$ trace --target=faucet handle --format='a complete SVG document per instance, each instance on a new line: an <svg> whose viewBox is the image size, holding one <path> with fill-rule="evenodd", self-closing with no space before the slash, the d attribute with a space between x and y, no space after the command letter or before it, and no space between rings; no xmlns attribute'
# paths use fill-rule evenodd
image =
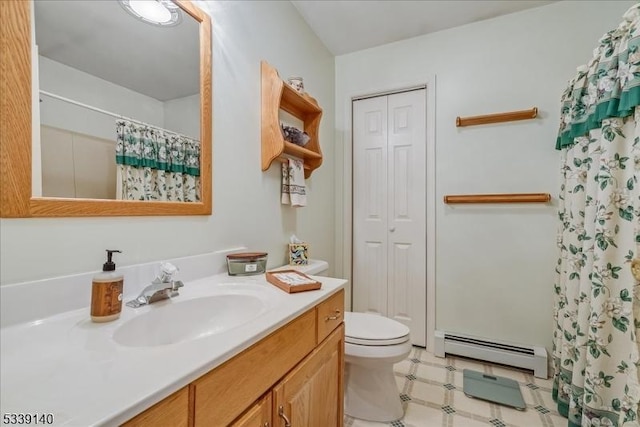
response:
<svg viewBox="0 0 640 427"><path fill-rule="evenodd" d="M164 262L160 264L160 271L156 278L154 282L164 283L173 282L173 276L179 271L178 267L177 267L172 264L168 262Z"/></svg>
<svg viewBox="0 0 640 427"><path fill-rule="evenodd" d="M168 262L164 262L160 264L161 270L161 271L166 274L172 275L179 271L179 268L172 264Z"/></svg>

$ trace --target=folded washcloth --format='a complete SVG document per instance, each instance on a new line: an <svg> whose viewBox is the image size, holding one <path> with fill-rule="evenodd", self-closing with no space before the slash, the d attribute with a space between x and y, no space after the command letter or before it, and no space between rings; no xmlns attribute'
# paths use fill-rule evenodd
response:
<svg viewBox="0 0 640 427"><path fill-rule="evenodd" d="M282 176L281 199L281 204L290 204L294 207L306 206L306 188L304 178L304 172L303 163L301 160L293 159L288 159L288 162L282 164Z"/></svg>

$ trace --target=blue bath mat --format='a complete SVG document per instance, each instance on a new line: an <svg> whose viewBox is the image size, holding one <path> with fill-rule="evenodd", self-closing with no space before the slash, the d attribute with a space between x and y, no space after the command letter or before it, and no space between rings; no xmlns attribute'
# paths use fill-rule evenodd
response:
<svg viewBox="0 0 640 427"><path fill-rule="evenodd" d="M471 370L463 369L463 390L465 395L487 401L511 407L522 411L526 410L526 405L523 398L518 382L514 380L498 376L494 376Z"/></svg>

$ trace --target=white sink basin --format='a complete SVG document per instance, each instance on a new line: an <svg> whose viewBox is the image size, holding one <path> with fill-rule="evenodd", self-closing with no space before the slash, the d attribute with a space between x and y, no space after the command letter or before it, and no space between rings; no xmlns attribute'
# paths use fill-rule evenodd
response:
<svg viewBox="0 0 640 427"><path fill-rule="evenodd" d="M227 331L246 323L257 317L266 311L267 306L263 299L258 296L245 294L225 294L204 297L178 302L170 300L152 305L149 311L127 321L115 330L113 338L118 344L129 347L151 347L177 343Z"/></svg>

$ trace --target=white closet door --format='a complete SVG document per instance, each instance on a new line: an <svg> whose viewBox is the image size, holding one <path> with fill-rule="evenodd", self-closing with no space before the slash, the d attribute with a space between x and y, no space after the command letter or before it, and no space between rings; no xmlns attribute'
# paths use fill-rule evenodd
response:
<svg viewBox="0 0 640 427"><path fill-rule="evenodd" d="M425 89L356 101L353 105L354 158L353 193L353 311L378 313L406 324L411 329L411 343L425 347L426 340L426 92Z"/></svg>
<svg viewBox="0 0 640 427"><path fill-rule="evenodd" d="M353 200L353 231L354 235L353 248L353 298L354 312L372 312L387 316L387 246L388 242L387 217L387 102L387 97L378 97L355 102L353 106L354 157L353 174L354 183Z"/></svg>
<svg viewBox="0 0 640 427"><path fill-rule="evenodd" d="M426 101L425 90L418 90L388 96L388 215L388 295L387 312L389 317L407 325L411 331L411 340L414 345L426 346L426 125Z"/></svg>

